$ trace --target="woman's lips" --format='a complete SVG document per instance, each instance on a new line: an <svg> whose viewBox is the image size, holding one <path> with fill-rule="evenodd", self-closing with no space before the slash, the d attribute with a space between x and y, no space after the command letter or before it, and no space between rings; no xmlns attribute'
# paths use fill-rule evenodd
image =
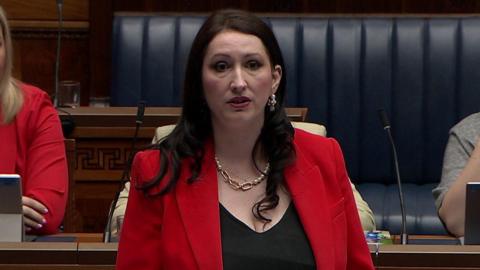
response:
<svg viewBox="0 0 480 270"><path fill-rule="evenodd" d="M242 96L238 96L240 97L235 97L229 100L228 103L229 104L234 108L237 109L241 109L247 107L251 101L249 98Z"/></svg>

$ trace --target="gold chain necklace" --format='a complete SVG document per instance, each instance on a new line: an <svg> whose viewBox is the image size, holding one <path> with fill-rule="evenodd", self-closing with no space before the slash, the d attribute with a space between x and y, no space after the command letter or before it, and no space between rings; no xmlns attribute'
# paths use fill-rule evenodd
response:
<svg viewBox="0 0 480 270"><path fill-rule="evenodd" d="M240 183L232 179L228 173L222 166L218 158L218 157L215 156L215 158L217 170L220 174L226 183L230 185L232 189L237 190L247 191L249 190L256 185L257 185L263 181L268 173L270 168L270 164L267 162L265 168L258 177L251 181L246 181L242 183Z"/></svg>

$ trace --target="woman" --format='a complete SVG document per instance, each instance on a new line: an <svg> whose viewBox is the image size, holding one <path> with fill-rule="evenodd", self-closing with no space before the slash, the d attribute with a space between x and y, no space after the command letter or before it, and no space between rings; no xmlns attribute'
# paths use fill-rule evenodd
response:
<svg viewBox="0 0 480 270"><path fill-rule="evenodd" d="M371 260L362 231L340 148L336 141L293 129L284 111L285 77L280 49L271 30L263 21L251 14L242 11L226 10L213 13L201 27L193 43L187 65L184 90L184 103L181 118L172 133L152 150L138 153L133 161L131 177L134 188L130 189L129 201L121 234L117 264L117 269L373 269Z"/></svg>
<svg viewBox="0 0 480 270"><path fill-rule="evenodd" d="M465 213L466 184L471 181L479 181L480 177L480 113L474 113L461 121L450 130L448 142L445 150L441 181L438 187L433 190L433 194L436 200L436 204L440 217L445 224L449 232L458 237L464 236Z"/></svg>
<svg viewBox="0 0 480 270"><path fill-rule="evenodd" d="M0 109L0 159L0 174L19 174L22 179L22 187L23 195L22 200L25 229L28 234L49 234L57 232L65 211L67 195L68 178L66 158L62 132L58 115L52 105L47 94L42 90L15 80L11 77L12 65L12 47L8 23L3 10L0 6Z"/></svg>

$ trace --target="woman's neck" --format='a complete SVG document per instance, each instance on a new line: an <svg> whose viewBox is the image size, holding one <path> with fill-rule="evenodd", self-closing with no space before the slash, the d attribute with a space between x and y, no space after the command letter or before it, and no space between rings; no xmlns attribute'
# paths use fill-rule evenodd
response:
<svg viewBox="0 0 480 270"><path fill-rule="evenodd" d="M253 149L261 131L261 125L245 127L246 128L227 128L223 126L220 126L213 124L215 152L216 156L223 160L230 162L228 163L251 161L252 153Z"/></svg>

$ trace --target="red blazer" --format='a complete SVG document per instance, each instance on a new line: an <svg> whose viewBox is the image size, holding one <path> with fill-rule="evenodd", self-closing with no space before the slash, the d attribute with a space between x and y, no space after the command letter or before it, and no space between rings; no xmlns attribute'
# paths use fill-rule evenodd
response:
<svg viewBox="0 0 480 270"><path fill-rule="evenodd" d="M0 173L7 174L15 173L21 175L23 195L36 199L46 206L49 212L43 216L48 221L42 229L28 232L34 234L49 234L57 232L63 219L68 192L68 169L66 159L63 134L58 114L52 105L49 96L43 91L30 85L20 84L23 95L24 102L20 111L12 122L6 125L0 123Z"/></svg>
<svg viewBox="0 0 480 270"><path fill-rule="evenodd" d="M173 191L164 196L147 197L139 190L131 188L124 222L120 239L117 261L117 269L198 269L209 270L222 269L222 257L217 176L212 143L208 142L200 179L192 184L185 183L189 173L188 166L183 166L179 181ZM374 269L369 251L363 234L340 148L336 141L308 133L297 129L294 141L297 156L295 164L287 168L285 172L287 186L313 251L317 269L349 269L353 270ZM151 151L139 152L134 159L132 170L132 180L134 185L151 179L159 171L159 151Z"/></svg>

